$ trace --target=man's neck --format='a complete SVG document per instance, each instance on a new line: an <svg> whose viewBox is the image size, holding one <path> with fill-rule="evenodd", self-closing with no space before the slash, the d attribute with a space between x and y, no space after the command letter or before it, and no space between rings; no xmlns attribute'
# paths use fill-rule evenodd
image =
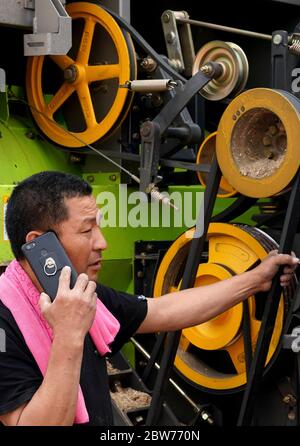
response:
<svg viewBox="0 0 300 446"><path fill-rule="evenodd" d="M30 266L26 260L19 260L19 263L25 271L30 278L33 283L37 289L41 292L43 291L43 290L41 286L37 280L35 275L32 270Z"/></svg>

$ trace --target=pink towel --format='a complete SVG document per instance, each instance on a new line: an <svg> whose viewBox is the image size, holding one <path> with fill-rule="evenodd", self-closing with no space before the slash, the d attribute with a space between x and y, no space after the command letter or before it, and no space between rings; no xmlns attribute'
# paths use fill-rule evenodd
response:
<svg viewBox="0 0 300 446"><path fill-rule="evenodd" d="M52 332L51 328L43 317L38 304L40 294L25 271L18 262L15 260L10 263L5 272L0 276L0 299L11 312L18 326L24 337L26 343L34 357L40 369L43 376L45 375L51 348L52 340ZM108 352L110 352L109 345L114 339L120 327L119 323L103 304L98 298L95 318L92 326L89 332L99 353L103 355ZM88 422L89 418L80 386L79 387L76 413L74 422L79 424Z"/></svg>

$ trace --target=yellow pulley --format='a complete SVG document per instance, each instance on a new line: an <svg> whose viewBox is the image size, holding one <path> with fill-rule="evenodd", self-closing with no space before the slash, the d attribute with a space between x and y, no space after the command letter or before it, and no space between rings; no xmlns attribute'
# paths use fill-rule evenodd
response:
<svg viewBox="0 0 300 446"><path fill-rule="evenodd" d="M240 303L209 321L200 325L183 330L175 361L175 367L184 378L203 389L212 392L235 391L241 388L246 382L246 368L242 319L244 306ZM201 287L224 280L249 269L259 260L263 259L277 245L269 236L258 229L249 227L219 223L211 223L207 235L206 263L200 263L194 287L199 287L199 299L201 299ZM170 247L162 260L155 279L154 296L159 296L180 289L183 268L195 229L191 229L180 236ZM270 367L276 358L284 320L287 300L292 296L294 282L289 288L284 290L282 294L265 367ZM262 316L265 305L265 296L259 294L248 298L252 350L254 351L262 320Z"/></svg>
<svg viewBox="0 0 300 446"><path fill-rule="evenodd" d="M214 156L216 151L216 133L218 132L214 132L207 136L207 137L202 143L198 151L196 163L199 164L211 165ZM230 185L226 179L222 175L220 185L217 196L220 198L227 198L232 197L236 194L236 190ZM200 182L205 187L207 183L207 173L197 172L198 177Z"/></svg>
<svg viewBox="0 0 300 446"><path fill-rule="evenodd" d="M131 104L132 94L128 89L119 88L120 85L136 78L136 62L134 48L128 32L123 32L112 17L98 5L85 2L67 4L66 10L72 19L73 40L71 49L67 55L56 55L32 57L28 59L26 78L26 88L28 100L35 120L42 132L53 141L60 145L67 147L83 147L111 134L120 124L125 117Z"/></svg>
<svg viewBox="0 0 300 446"><path fill-rule="evenodd" d="M236 190L244 195L258 198L271 196L277 194L286 188L294 177L299 167L300 114L300 101L288 92L263 88L257 88L242 93L231 102L223 114L218 127L216 142L216 151L219 164L223 175Z"/></svg>

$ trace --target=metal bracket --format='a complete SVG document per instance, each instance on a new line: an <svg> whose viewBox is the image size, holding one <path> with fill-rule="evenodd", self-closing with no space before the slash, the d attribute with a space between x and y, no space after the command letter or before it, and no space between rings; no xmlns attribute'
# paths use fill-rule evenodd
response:
<svg viewBox="0 0 300 446"><path fill-rule="evenodd" d="M288 41L289 37L287 31L275 31L272 35L271 60L271 71L272 69L271 77L272 75L271 82L272 88L281 89L287 91L291 90L289 84L288 86L287 71L288 47Z"/></svg>
<svg viewBox="0 0 300 446"><path fill-rule="evenodd" d="M35 56L52 54L61 55L66 54L72 46L72 22L65 9L61 0L35 0L35 16L33 20L33 34L28 34L24 36L24 52L25 56Z"/></svg>
<svg viewBox="0 0 300 446"><path fill-rule="evenodd" d="M177 19L189 19L189 14L185 11L176 11L166 10L162 15L161 20L170 64L179 72L184 72L185 76L192 76L192 68L195 57L194 47L190 25L187 23L178 24Z"/></svg>
<svg viewBox="0 0 300 446"><path fill-rule="evenodd" d="M157 183L157 173L159 162L161 155L161 137L166 135L168 129L175 119L186 106L191 99L210 81L213 76L207 76L200 71L186 82L184 86L175 87L176 94L165 106L153 120L144 122L141 127L141 143L142 141L140 176L141 180L140 185L140 191L147 192L149 185ZM201 136L201 132L199 127L195 125L191 130L191 135L200 141Z"/></svg>

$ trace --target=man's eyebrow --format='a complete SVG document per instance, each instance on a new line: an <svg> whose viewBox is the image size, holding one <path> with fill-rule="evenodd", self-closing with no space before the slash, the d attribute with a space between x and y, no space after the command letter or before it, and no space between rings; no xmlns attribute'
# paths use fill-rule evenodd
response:
<svg viewBox="0 0 300 446"><path fill-rule="evenodd" d="M80 226L82 226L86 223L92 223L96 221L96 217L87 217L85 218L81 221Z"/></svg>

